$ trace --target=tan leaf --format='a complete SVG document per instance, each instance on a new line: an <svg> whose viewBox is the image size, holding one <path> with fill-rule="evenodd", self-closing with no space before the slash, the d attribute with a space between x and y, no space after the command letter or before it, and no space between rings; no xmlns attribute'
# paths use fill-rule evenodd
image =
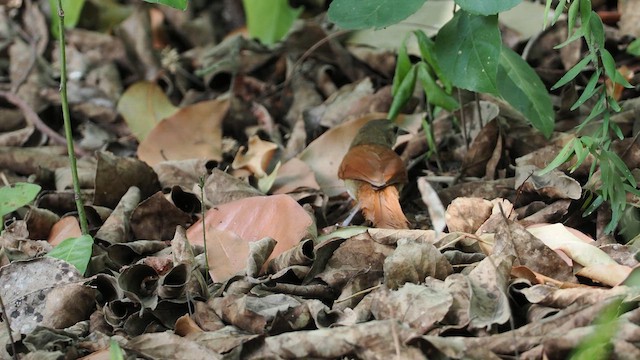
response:
<svg viewBox="0 0 640 360"><path fill-rule="evenodd" d="M117 109L119 113L123 116L133 134L139 141L143 141L156 125L166 118L176 113L179 109L172 104L163 91L157 84L145 81L140 81L132 85L123 93L118 102Z"/></svg>
<svg viewBox="0 0 640 360"><path fill-rule="evenodd" d="M228 111L229 105L229 99L216 99L197 103L183 108L168 117L154 127L140 144L138 148L138 157L152 166L167 160L181 160L197 158L218 161L222 160L222 133L221 124Z"/></svg>
<svg viewBox="0 0 640 360"><path fill-rule="evenodd" d="M256 135L254 135L249 139L248 148L246 152L244 146L241 146L232 164L232 169L246 169L253 173L256 177L260 178L266 176L266 171L270 162L278 147L277 144L267 141L262 140Z"/></svg>

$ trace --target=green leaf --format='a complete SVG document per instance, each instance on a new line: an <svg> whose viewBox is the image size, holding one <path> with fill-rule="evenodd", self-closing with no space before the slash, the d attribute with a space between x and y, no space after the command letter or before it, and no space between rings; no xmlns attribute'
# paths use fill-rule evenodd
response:
<svg viewBox="0 0 640 360"><path fill-rule="evenodd" d="M593 12L590 18L590 24L589 29L585 29L585 35L590 30L592 35L591 40L596 45L598 49L604 49L605 45L605 36L603 23L597 13Z"/></svg>
<svg viewBox="0 0 640 360"><path fill-rule="evenodd" d="M632 55L636 56L640 56L640 39L634 39L627 47L626 52Z"/></svg>
<svg viewBox="0 0 640 360"><path fill-rule="evenodd" d="M407 75L400 84L396 93L393 97L393 100L388 113L388 118L393 121L398 114L400 110L408 101L411 97L413 93L415 87L416 77L416 67L414 64Z"/></svg>
<svg viewBox="0 0 640 360"><path fill-rule="evenodd" d="M633 175L627 166L623 161L616 153L611 151L604 152L608 157L614 166L618 171L626 180L630 185L637 186L635 179Z"/></svg>
<svg viewBox="0 0 640 360"><path fill-rule="evenodd" d="M500 13L510 9L522 2L522 0L484 0L480 1L476 0L455 0L455 3L461 8L466 11L474 14L485 15L492 15Z"/></svg>
<svg viewBox="0 0 640 360"><path fill-rule="evenodd" d="M591 54L584 58L570 69L565 75L561 77L561 78L556 84L552 86L551 90L554 90L566 84L575 78L589 63L595 57Z"/></svg>
<svg viewBox="0 0 640 360"><path fill-rule="evenodd" d="M569 37L573 32L573 28L574 30L575 23L578 17L579 3L579 1L575 1L571 3L571 4L568 11L568 33Z"/></svg>
<svg viewBox="0 0 640 360"><path fill-rule="evenodd" d="M580 28L574 32L569 38L560 44L554 46L553 48L557 50L562 48L566 46L572 42L578 39L581 39L584 35L583 29L581 28Z"/></svg>
<svg viewBox="0 0 640 360"><path fill-rule="evenodd" d="M122 350L119 344L112 338L111 337L109 344L109 360L124 360L124 355Z"/></svg>
<svg viewBox="0 0 640 360"><path fill-rule="evenodd" d="M548 17L552 3L552 0L546 0L545 8L544 12L544 16L543 27L544 28L546 29L547 25Z"/></svg>
<svg viewBox="0 0 640 360"><path fill-rule="evenodd" d="M556 157L543 169L538 172L538 175L542 176L548 173L559 166L566 162L573 154L573 143L577 140L573 139L563 147Z"/></svg>
<svg viewBox="0 0 640 360"><path fill-rule="evenodd" d="M61 0L62 8L64 12L64 25L65 29L72 29L77 25L85 2L85 0ZM49 0L51 15L51 34L57 39L59 35L59 27L58 4L57 0Z"/></svg>
<svg viewBox="0 0 640 360"><path fill-rule="evenodd" d="M452 82L457 87L473 91L498 94L496 79L502 46L497 16L483 16L475 15L459 10L450 21L441 28L436 38L436 57L444 73Z"/></svg>
<svg viewBox="0 0 640 360"><path fill-rule="evenodd" d="M251 37L259 39L263 44L270 45L274 44L282 39L287 33L302 11L302 7L294 9L289 6L288 0L243 0L244 7L247 19L247 27Z"/></svg>
<svg viewBox="0 0 640 360"><path fill-rule="evenodd" d="M172 7L183 11L187 9L188 1L189 0L143 0L150 3L155 3L164 5Z"/></svg>
<svg viewBox="0 0 640 360"><path fill-rule="evenodd" d="M535 128L542 132L548 138L553 131L554 125L554 112L550 97L543 83L533 69L517 54L517 53L506 47L501 51L500 66L497 79L499 95L527 118Z"/></svg>
<svg viewBox="0 0 640 360"><path fill-rule="evenodd" d="M406 38L398 50L397 60L395 70L392 87L392 93L394 97L401 83L409 72L412 65L406 49Z"/></svg>
<svg viewBox="0 0 640 360"><path fill-rule="evenodd" d="M4 224L3 217L19 208L32 202L41 190L39 185L28 183L17 183L12 186L7 186L0 188L0 230L2 230Z"/></svg>
<svg viewBox="0 0 640 360"><path fill-rule="evenodd" d="M586 86L578 100L574 103L570 109L572 111L579 107L586 101L592 97L596 92L602 88L600 85L597 89L596 86L601 74L600 69L594 73L589 81Z"/></svg>
<svg viewBox="0 0 640 360"><path fill-rule="evenodd" d="M623 86L627 88L634 88L627 80L616 68L615 60L608 50L604 49L600 49L600 52L603 65L605 69L605 73L613 82Z"/></svg>
<svg viewBox="0 0 640 360"><path fill-rule="evenodd" d="M118 112L122 115L134 136L141 142L160 121L176 113L180 109L172 105L172 104L162 89L157 84L144 81L140 81L132 85L123 93L118 102L117 107Z"/></svg>
<svg viewBox="0 0 640 360"><path fill-rule="evenodd" d="M566 5L567 0L560 0L558 4L555 9L554 16L552 20L552 24L555 24L559 18L561 16Z"/></svg>
<svg viewBox="0 0 640 360"><path fill-rule="evenodd" d="M417 39L422 59L433 69L437 77L441 82L446 92L450 93L452 89L452 85L450 79L445 76L442 71L435 57L435 42L426 36L424 32L420 30L416 30L414 33Z"/></svg>
<svg viewBox="0 0 640 360"><path fill-rule="evenodd" d="M405 0L401 1L391 0L369 0L365 1L357 0L333 0L330 5L328 12L328 19L344 29L363 29L372 27L377 29L398 23L413 14L420 9L426 0Z"/></svg>
<svg viewBox="0 0 640 360"><path fill-rule="evenodd" d="M604 199L600 194L590 205L583 213L583 217L589 216L590 215L600 206L604 203Z"/></svg>
<svg viewBox="0 0 640 360"><path fill-rule="evenodd" d="M92 254L93 238L89 235L83 235L76 238L69 238L63 241L47 254L48 256L60 259L68 262L76 267L80 273L84 274Z"/></svg>
<svg viewBox="0 0 640 360"><path fill-rule="evenodd" d="M428 102L434 105L439 106L449 111L452 111L459 108L459 104L452 96L448 94L439 86L437 84L430 74L426 63L422 62L418 64L417 75L424 89Z"/></svg>

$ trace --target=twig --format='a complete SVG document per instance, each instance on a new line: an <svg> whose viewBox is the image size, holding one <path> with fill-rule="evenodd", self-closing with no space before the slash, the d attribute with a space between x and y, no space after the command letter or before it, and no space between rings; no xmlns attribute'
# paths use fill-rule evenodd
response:
<svg viewBox="0 0 640 360"><path fill-rule="evenodd" d="M384 285L380 284L379 285L369 288L359 291L345 298L334 301L334 303L338 303L346 301L358 296L361 295L368 293L379 288L383 286Z"/></svg>
<svg viewBox="0 0 640 360"><path fill-rule="evenodd" d="M292 66L291 71L291 75L286 78L285 81L277 85L274 90L273 90L268 93L263 95L263 99L264 98L271 96L278 91L288 86L292 80L296 73L297 68L316 50L321 46L333 39L340 36L353 30L340 30L336 32L331 34L330 34L323 38L318 41L303 53L300 57Z"/></svg>
<svg viewBox="0 0 640 360"><path fill-rule="evenodd" d="M6 92L0 91L0 97L2 97L10 103L19 108L24 115L26 121L32 125L37 129L46 135L54 142L58 144L66 144L66 139L58 133L46 125L34 110L22 99L14 94ZM79 148L74 151L79 156L85 156L90 154L83 149Z"/></svg>
<svg viewBox="0 0 640 360"><path fill-rule="evenodd" d="M205 284L208 277L210 277L209 270L209 265L207 247L206 235L205 212L204 192L205 178L204 176L200 176L198 185L200 188L200 195L201 193L200 199L201 207L202 223L203 241L205 261Z"/></svg>
<svg viewBox="0 0 640 360"><path fill-rule="evenodd" d="M60 69L61 73L60 84L61 103L63 115L65 134L69 159L69 163L73 180L74 194L80 224L83 235L88 235L88 225L81 194L73 140L69 109L67 95L67 81L66 62L64 18L64 13L62 5L62 0L57 0L59 21L58 27L59 33L60 61Z"/></svg>
<svg viewBox="0 0 640 360"><path fill-rule="evenodd" d="M8 315L1 296L0 297L0 305L2 313L4 316L5 321L10 341L13 354L13 359L18 360L17 354L15 346L15 342L13 338L12 332Z"/></svg>

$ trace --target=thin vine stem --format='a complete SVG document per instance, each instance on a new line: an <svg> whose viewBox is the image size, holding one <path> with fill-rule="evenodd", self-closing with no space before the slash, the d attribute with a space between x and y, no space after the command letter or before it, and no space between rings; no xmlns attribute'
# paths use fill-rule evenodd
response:
<svg viewBox="0 0 640 360"><path fill-rule="evenodd" d="M88 235L88 225L81 194L77 168L70 117L67 94L67 83L66 60L65 42L64 21L64 12L62 4L62 0L57 0L59 21L58 25L59 35L60 59L60 89L62 113L63 113L64 127L70 166L73 181L74 197L78 213L81 230L83 235Z"/></svg>

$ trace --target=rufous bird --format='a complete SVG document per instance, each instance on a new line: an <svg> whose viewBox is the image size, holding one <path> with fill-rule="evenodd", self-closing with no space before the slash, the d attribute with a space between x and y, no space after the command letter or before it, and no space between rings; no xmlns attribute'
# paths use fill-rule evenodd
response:
<svg viewBox="0 0 640 360"><path fill-rule="evenodd" d="M409 223L402 210L399 200L399 187L406 183L408 179L406 166L400 157L392 148L395 143L397 135L394 129L394 123L387 119L371 120L361 127L351 144L339 167L338 177L344 180L348 193L356 202L356 207L354 212L361 209L365 219L371 222L373 226L381 228L402 229L408 228ZM351 217L347 218L347 222L351 221Z"/></svg>

